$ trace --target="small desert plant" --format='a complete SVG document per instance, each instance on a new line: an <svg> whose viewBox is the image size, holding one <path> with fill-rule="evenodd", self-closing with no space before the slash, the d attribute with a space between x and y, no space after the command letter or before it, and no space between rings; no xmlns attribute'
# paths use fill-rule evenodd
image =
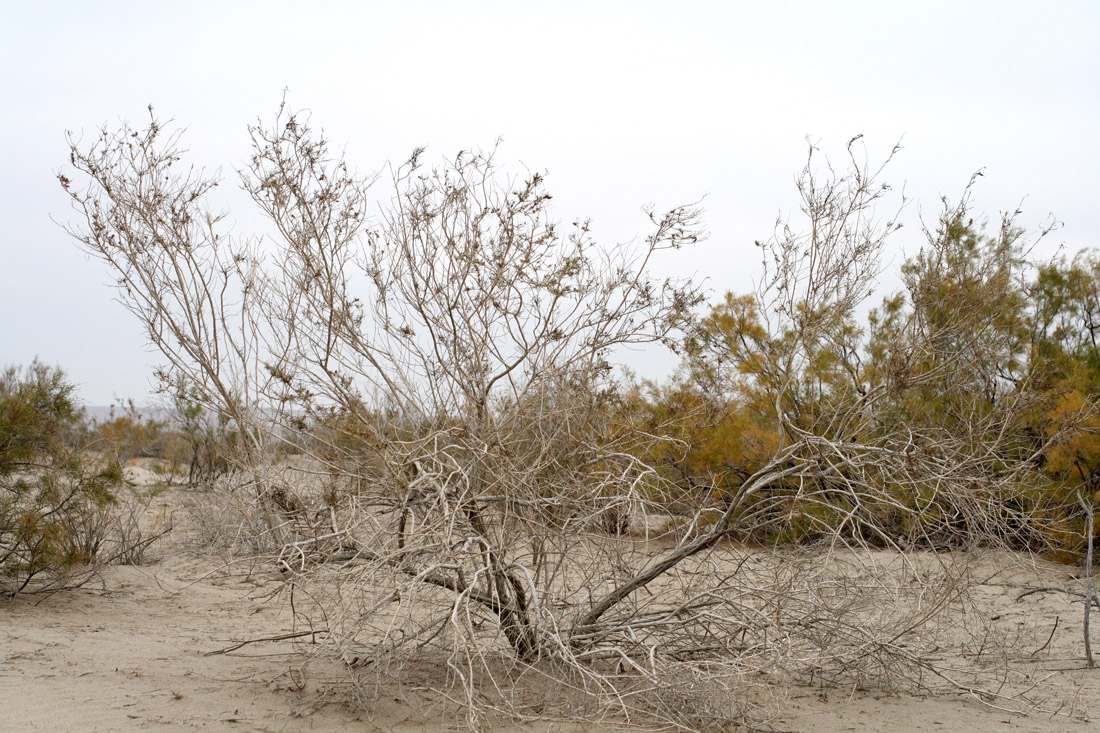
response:
<svg viewBox="0 0 1100 733"><path fill-rule="evenodd" d="M183 452L180 436L173 432L166 421L158 419L136 405L132 399L119 402L111 406L109 415L106 419L93 421L89 428L92 437L99 440L98 446L109 458L124 464L137 458L155 458L177 464Z"/></svg>
<svg viewBox="0 0 1100 733"><path fill-rule="evenodd" d="M226 414L212 411L205 406L198 388L183 378L177 378L171 389L173 416L178 428L178 436L181 440L183 460L187 465L187 480L190 485L213 481L230 472L232 466L231 459L236 449L237 433Z"/></svg>
<svg viewBox="0 0 1100 733"><path fill-rule="evenodd" d="M244 557L267 555L278 552L280 548L273 546L267 515L259 498L243 490L237 481L224 478L199 482L183 496L183 527L190 546L200 554L212 553L217 556Z"/></svg>
<svg viewBox="0 0 1100 733"><path fill-rule="evenodd" d="M69 526L76 544L83 548L83 555L103 564L132 565L142 565L148 562L146 552L151 545L173 529L172 517L166 514L150 521L148 517L150 504L160 491L156 488L142 490L129 487L117 492L113 501L103 505L72 519Z"/></svg>

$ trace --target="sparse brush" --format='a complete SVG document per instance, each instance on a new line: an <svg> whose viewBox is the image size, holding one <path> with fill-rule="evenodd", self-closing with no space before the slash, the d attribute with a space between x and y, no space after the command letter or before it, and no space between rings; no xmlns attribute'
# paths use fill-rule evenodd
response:
<svg viewBox="0 0 1100 733"><path fill-rule="evenodd" d="M216 421L229 453L188 512L201 545L249 555L281 572L292 608L320 652L342 663L360 696L423 672L425 659L437 664L430 686L471 727L486 727L489 714L539 715L523 695L523 680L537 674L561 684L563 708L682 728L733 725L773 715L767 694L736 697L740 690L793 682L860 689L965 691L999 701L1008 696L956 671L940 647L940 631L962 619L975 579L961 549L1041 543L1044 504L1020 490L1041 484L1047 451L1096 415L1090 402L1032 430L1041 402L1020 365L1019 299L1010 293L1017 241L1010 225L975 262L964 257L985 247L950 206L924 252L907 271L909 300L890 301L866 342L854 318L877 282L881 245L899 225L885 211L888 189L850 141L848 166L838 174L815 150L798 180L807 225L803 233L783 221L762 249L766 269L758 292L701 325L692 317L701 297L694 285L651 277L654 257L700 239L699 210L689 205L650 215L650 234L633 244L599 247L583 219L564 229L553 220L542 174L516 179L501 175L490 153L464 153L429 169L420 150L390 171L391 189L377 212L368 212L367 187L307 124L283 105L272 126L252 128L253 155L240 181L276 233L270 249L231 235L205 201L217 182L180 164L179 138L153 118L145 130L106 131L87 148L71 145L76 178L62 180L84 222L71 232L119 278L120 295L168 361L164 385L184 385L188 410ZM631 406L608 360L622 349L657 343L685 347L694 376L710 391L729 378L754 418L736 463L700 470L699 432ZM649 517L681 530L657 537ZM682 400L689 414L715 402Z"/></svg>

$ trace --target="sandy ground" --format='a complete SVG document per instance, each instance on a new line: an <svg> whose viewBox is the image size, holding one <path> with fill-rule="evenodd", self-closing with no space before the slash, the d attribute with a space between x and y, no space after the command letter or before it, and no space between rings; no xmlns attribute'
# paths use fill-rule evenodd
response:
<svg viewBox="0 0 1100 733"><path fill-rule="evenodd" d="M285 688L297 686L296 669L287 656L204 656L234 639L270 635L281 622L276 613L246 601L255 588L213 579L189 581L202 570L194 563L173 559L152 567L118 567L105 574L106 593L88 589L6 604L0 616L0 647L3 651L0 692L4 713L0 728L10 730L75 731L228 729L265 731L342 730L354 719L340 710L328 710L319 720L308 716L309 701L296 694L280 694Z"/></svg>
<svg viewBox="0 0 1100 733"><path fill-rule="evenodd" d="M277 572L229 572L215 560L185 550L183 539L170 537L151 552L151 565L108 567L98 581L78 590L0 602L0 731L142 731L209 730L253 731L456 730L431 717L430 704L405 697L366 712L354 712L332 694L324 671L308 665L289 642L260 642L229 653L213 653L238 641L294 632L289 607L269 599L280 585ZM1048 697L1060 713L1011 714L967 696L922 698L799 687L781 691L787 715L774 730L835 732L840 731L1095 731L1100 717L1100 670L1084 670L1081 649L1081 605L1060 594L1041 594L1017 603L1018 590L1011 583L980 588L994 622L1007 630L1029 624L1051 628L1053 618L1061 621L1043 652L1026 656L1020 668L1033 679L1040 697ZM494 726L499 730L578 730L576 725L540 724L537 728L512 724Z"/></svg>

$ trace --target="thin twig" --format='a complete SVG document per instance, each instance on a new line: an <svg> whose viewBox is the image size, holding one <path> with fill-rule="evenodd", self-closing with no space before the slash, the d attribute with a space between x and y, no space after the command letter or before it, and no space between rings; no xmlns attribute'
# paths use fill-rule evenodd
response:
<svg viewBox="0 0 1100 733"><path fill-rule="evenodd" d="M268 637L264 637L246 640L224 648L204 653L204 656L210 656L224 654L231 652L250 644L273 641L281 641L294 639L324 633L328 633L329 629L317 629L291 633Z"/></svg>

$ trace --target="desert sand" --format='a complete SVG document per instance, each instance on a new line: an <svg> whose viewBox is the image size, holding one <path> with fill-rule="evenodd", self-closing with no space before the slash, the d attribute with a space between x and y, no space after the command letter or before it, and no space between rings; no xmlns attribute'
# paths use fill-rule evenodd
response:
<svg viewBox="0 0 1100 733"><path fill-rule="evenodd" d="M281 581L276 569L232 567L196 548L180 522L178 528L150 549L145 565L108 567L92 582L77 590L0 601L0 730L23 731L221 731L397 731L462 729L423 693L412 688L365 711L351 709L342 690L339 671L299 653L309 639L258 641L221 654L235 643L297 632L290 609L274 595ZM922 697L794 686L780 691L786 714L769 729L796 731L1074 731L1093 731L1100 713L1100 669L1085 670L1081 632L1082 604L1061 593L1034 594L1018 602L1023 580L983 585L978 592L997 628L1034 630L1039 636L1020 634L1020 638L1043 638L1058 623L1045 649L1022 649L1016 670L1027 675L1035 686L1032 697L1048 701L1045 712L1012 713L968 694ZM491 725L496 730L579 730L576 723L521 724L501 721ZM169 492L155 500L151 513L178 511L178 498ZM130 478L138 483L154 480L150 473L131 467ZM1067 577L1076 569L1051 567L1050 573Z"/></svg>

